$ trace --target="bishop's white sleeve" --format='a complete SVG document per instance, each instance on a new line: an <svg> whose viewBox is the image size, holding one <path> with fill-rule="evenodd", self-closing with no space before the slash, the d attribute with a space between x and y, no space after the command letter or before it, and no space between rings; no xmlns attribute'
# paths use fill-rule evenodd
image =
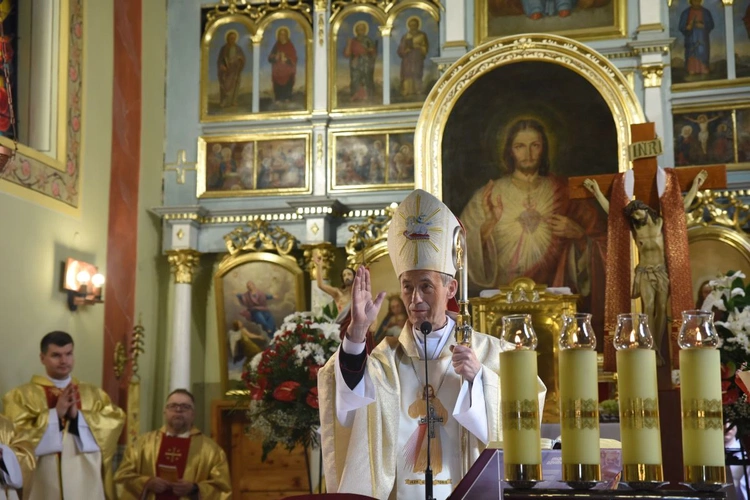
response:
<svg viewBox="0 0 750 500"><path fill-rule="evenodd" d="M63 436L60 428L58 416L56 409L53 408L49 410L48 425L46 430L35 450L35 455L38 457L56 453L62 452L62 444Z"/></svg>
<svg viewBox="0 0 750 500"><path fill-rule="evenodd" d="M78 450L83 453L91 453L101 451L88 425L82 412L79 410L77 419L78 431L78 435L71 433L74 438Z"/></svg>
<svg viewBox="0 0 750 500"><path fill-rule="evenodd" d="M353 424L354 415L354 411L375 401L375 390L366 368L363 377L354 389L350 389L343 377L337 351L335 355L335 367L336 387L335 404L337 417L341 425L348 427ZM341 348L348 354L358 355L362 353L365 347L365 343L360 344L351 342L345 337L342 343Z"/></svg>
<svg viewBox="0 0 750 500"><path fill-rule="evenodd" d="M480 441L487 445L489 441L489 433L483 385L482 373L486 368L483 367L477 374L473 382L464 380L453 411L453 415L457 422L469 431Z"/></svg>
<svg viewBox="0 0 750 500"><path fill-rule="evenodd" d="M0 444L0 448L2 451L2 459L0 460L3 464L6 470L0 470L0 477L2 477L3 483L12 488L19 489L23 487L23 477L20 465L15 454L8 446Z"/></svg>

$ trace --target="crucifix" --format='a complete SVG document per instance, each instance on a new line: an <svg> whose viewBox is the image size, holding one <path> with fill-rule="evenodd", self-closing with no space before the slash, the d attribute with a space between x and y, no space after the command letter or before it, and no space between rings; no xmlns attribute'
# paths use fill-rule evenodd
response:
<svg viewBox="0 0 750 500"><path fill-rule="evenodd" d="M435 423L443 423L443 418L436 415L435 410L432 404L429 404L428 411L428 416L420 418L419 421L420 424L427 424L428 434L430 439L435 439Z"/></svg>
<svg viewBox="0 0 750 500"><path fill-rule="evenodd" d="M656 137L654 123L631 124L630 158L633 164L633 197L646 205L638 205L626 195L625 173L569 178L570 199L595 198L609 215L608 224L605 313L605 370L615 371L614 348L612 344L617 314L632 312L631 289L636 297L641 296L658 351L669 353L669 347L664 348L663 338L668 331L672 347L671 366L669 356L665 356L662 365L669 369L678 367L678 354L675 349L681 311L691 308L693 302L685 219L685 205L691 201L699 188L722 188L726 186L726 166L690 167L663 170L664 192L659 196L657 179L659 175L656 158L662 151L660 139ZM631 232L641 259L635 270L635 287L631 283ZM682 193L689 190L688 197L683 201ZM671 324L666 322L667 316L671 316ZM671 308L667 304L667 297L671 303Z"/></svg>

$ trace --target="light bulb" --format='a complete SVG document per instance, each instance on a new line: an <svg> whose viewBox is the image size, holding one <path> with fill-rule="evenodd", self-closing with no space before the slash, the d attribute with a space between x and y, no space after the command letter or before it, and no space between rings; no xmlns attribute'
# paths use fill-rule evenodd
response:
<svg viewBox="0 0 750 500"><path fill-rule="evenodd" d="M99 288L104 284L105 280L104 276L100 273L96 273L91 279L91 281L94 287Z"/></svg>
<svg viewBox="0 0 750 500"><path fill-rule="evenodd" d="M76 276L76 279L78 283L82 284L86 284L91 280L91 276L89 272L85 270L81 270Z"/></svg>

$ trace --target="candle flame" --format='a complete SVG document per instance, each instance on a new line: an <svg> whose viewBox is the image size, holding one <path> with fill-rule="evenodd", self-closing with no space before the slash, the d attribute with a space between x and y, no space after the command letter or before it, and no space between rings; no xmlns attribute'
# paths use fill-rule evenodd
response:
<svg viewBox="0 0 750 500"><path fill-rule="evenodd" d="M572 342L573 344L577 344L579 340L576 332L573 332L572 335Z"/></svg>
<svg viewBox="0 0 750 500"><path fill-rule="evenodd" d="M517 331L515 334L515 343L517 346L521 346L523 343L523 338L520 331Z"/></svg>
<svg viewBox="0 0 750 500"><path fill-rule="evenodd" d="M636 334L634 330L631 330L630 337L630 343L634 345L635 343L636 345Z"/></svg>
<svg viewBox="0 0 750 500"><path fill-rule="evenodd" d="M696 334L695 339L696 337L696 341L699 345L702 342L702 338L701 334L700 329L696 329Z"/></svg>

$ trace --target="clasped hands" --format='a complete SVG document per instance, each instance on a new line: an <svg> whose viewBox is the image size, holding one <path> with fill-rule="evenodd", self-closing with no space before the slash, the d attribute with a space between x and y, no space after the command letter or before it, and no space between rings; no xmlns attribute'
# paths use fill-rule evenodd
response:
<svg viewBox="0 0 750 500"><path fill-rule="evenodd" d="M63 389L57 400L56 409L60 422L66 418L73 419L77 418L78 410L78 401L80 397L76 387L71 383Z"/></svg>
<svg viewBox="0 0 750 500"><path fill-rule="evenodd" d="M145 486L145 491L151 491L157 494L165 493L170 490L179 497L188 496L192 494L197 487L196 483L191 482L180 479L173 483L158 477L152 477L147 482Z"/></svg>
<svg viewBox="0 0 750 500"><path fill-rule="evenodd" d="M376 319L387 292L380 292L373 301L371 289L370 273L368 268L361 266L356 271L352 288L351 311L351 320L346 335L351 342L358 343L364 343L367 332ZM451 347L453 367L457 374L472 382L481 369L481 365L472 348L458 344ZM407 311L409 305L405 304Z"/></svg>

